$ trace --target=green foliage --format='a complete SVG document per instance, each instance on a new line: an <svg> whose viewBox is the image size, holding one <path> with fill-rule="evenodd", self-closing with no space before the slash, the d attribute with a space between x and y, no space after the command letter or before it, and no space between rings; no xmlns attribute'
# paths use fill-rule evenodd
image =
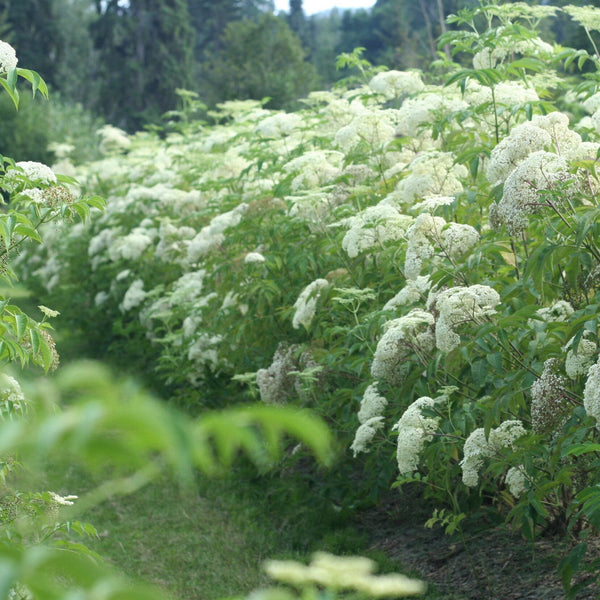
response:
<svg viewBox="0 0 600 600"><path fill-rule="evenodd" d="M203 71L211 86L209 103L219 102L236 99L259 99L268 98L268 106L274 108L291 108L299 98L317 87L317 75L314 67L304 60L305 54L299 39L284 21L266 13L255 21L239 21L228 24L223 33L223 47L203 65Z"/></svg>
<svg viewBox="0 0 600 600"><path fill-rule="evenodd" d="M576 74L574 66L597 66L592 55L551 45L539 36L556 10L545 5L482 3L452 16L426 87L420 72L375 71L360 49L342 54L338 64L359 69L360 80L309 95L297 113L266 110L260 99L223 102L210 112L213 125L183 119L160 138L152 132L128 137L114 131L104 159L78 168L85 189L109 195L108 211L70 236L48 232L49 245L41 252L27 251L20 263L30 286L52 291L49 300L101 352L140 363L172 393L173 401L197 412L260 397L262 402L314 409L336 432L347 451L327 481L313 487L342 511L377 502L381 489L417 486L437 510L430 521L457 533L470 524L509 522L531 541L548 529L584 538L598 529L598 422L600 415L597 312L600 301L597 161L600 147L598 73ZM219 448L219 426L212 449L227 462L240 448L265 465L272 460L243 426L233 447ZM229 35L279 28L277 20L268 18L229 26ZM561 567L566 588L587 565L577 550ZM304 467L301 447L282 464L313 482L319 479ZM236 408L235 418L251 428L251 415ZM246 75L239 67L228 80L236 84ZM272 423L275 432L289 430L290 422Z"/></svg>
<svg viewBox="0 0 600 600"><path fill-rule="evenodd" d="M51 102L34 99L27 95L20 96L19 110L15 111L11 99L3 93L0 97L0 136L1 140L0 153L17 161L24 160L33 160L47 164L51 164L64 156L56 154L57 145L66 144L72 160L79 163L96 159L100 156L96 131L101 126L102 122L80 106L65 103L54 95Z"/></svg>

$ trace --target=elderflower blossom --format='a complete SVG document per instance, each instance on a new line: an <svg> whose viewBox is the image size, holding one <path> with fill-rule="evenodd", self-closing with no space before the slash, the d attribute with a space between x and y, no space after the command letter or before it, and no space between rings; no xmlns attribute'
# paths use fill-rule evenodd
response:
<svg viewBox="0 0 600 600"><path fill-rule="evenodd" d="M511 106L539 101L538 94L534 88L525 86L522 82L510 81L500 82L493 87L493 96L491 87L481 85L475 81L470 81L466 90L465 98L470 105L477 106L494 102L498 105Z"/></svg>
<svg viewBox="0 0 600 600"><path fill-rule="evenodd" d="M421 594L425 591L425 585L421 582L396 573L378 575L374 575L375 563L370 559L359 556L337 556L323 552L318 552L313 555L311 562L308 566L293 560L269 560L264 564L265 572L276 581L300 587L311 584L316 584L327 589L342 590L354 590L375 598L380 597L394 597Z"/></svg>
<svg viewBox="0 0 600 600"><path fill-rule="evenodd" d="M559 300L549 307L543 307L537 310L535 314L537 318L545 323L554 322L564 322L568 321L569 317L574 313L574 309L568 301L563 300ZM530 327L535 327L537 319L531 319L527 321Z"/></svg>
<svg viewBox="0 0 600 600"><path fill-rule="evenodd" d="M295 311L292 324L295 329L299 329L301 324L306 329L308 329L315 315L318 300L323 290L329 286L329 282L325 279L319 278L308 285L300 294L294 305Z"/></svg>
<svg viewBox="0 0 600 600"><path fill-rule="evenodd" d="M17 413L22 413L25 405L25 398L19 382L11 376L4 373L0 373L0 419L9 417Z"/></svg>
<svg viewBox="0 0 600 600"><path fill-rule="evenodd" d="M20 181L24 177L35 184L50 185L57 183L57 177L50 167L42 163L34 161L20 161L15 163L16 168L8 168L5 177L5 187L10 190L15 189Z"/></svg>
<svg viewBox="0 0 600 600"><path fill-rule="evenodd" d="M342 246L350 258L355 258L363 251L378 245L382 247L385 242L402 239L414 218L402 214L394 207L387 205L376 205L365 209L347 221L350 226L342 241Z"/></svg>
<svg viewBox="0 0 600 600"><path fill-rule="evenodd" d="M386 98L390 99L397 98L404 95L410 95L423 90L425 86L421 78L420 72L414 71L404 71L391 70L379 73L373 77L369 83L369 87L376 92L383 94Z"/></svg>
<svg viewBox="0 0 600 600"><path fill-rule="evenodd" d="M408 209L412 212L427 212L431 214L438 208L451 205L455 200L455 196L446 196L435 195L427 197L422 201L413 205Z"/></svg>
<svg viewBox="0 0 600 600"><path fill-rule="evenodd" d="M528 215L537 213L544 204L540 198L540 192L551 190L561 183L569 181L571 177L566 160L560 156L546 151L538 151L531 154L512 171L504 183L503 195L496 209L496 218L506 226L510 235L518 235L526 228L528 221Z"/></svg>
<svg viewBox="0 0 600 600"><path fill-rule="evenodd" d="M485 47L473 56L473 69L491 69L495 68L497 64L503 62L506 57L512 54L517 54L539 56L547 56L553 54L553 47L549 44L539 38L522 39L516 41L512 39L510 35L505 35L511 31L503 27L499 27L496 31L497 33L496 44L494 48Z"/></svg>
<svg viewBox="0 0 600 600"><path fill-rule="evenodd" d="M563 422L569 408L566 399L565 379L558 374L558 360L553 358L545 361L543 370L541 375L533 384L531 388L531 405L530 410L532 427L535 432L540 434L557 430Z"/></svg>
<svg viewBox="0 0 600 600"><path fill-rule="evenodd" d="M378 417L382 415L388 403L385 397L381 396L378 392L377 387L377 383L373 383L367 387L363 395L358 413L358 417L359 423L363 424L373 417Z"/></svg>
<svg viewBox="0 0 600 600"><path fill-rule="evenodd" d="M584 403L585 412L596 419L596 428L600 430L600 359L589 368L583 395Z"/></svg>
<svg viewBox="0 0 600 600"><path fill-rule="evenodd" d="M18 61L15 50L11 45L6 42L0 40L0 74L6 73L11 69L16 69Z"/></svg>
<svg viewBox="0 0 600 600"><path fill-rule="evenodd" d="M316 189L329 182L333 179L341 174L341 167L343 159L343 153L334 151L310 151L288 162L283 166L283 170L289 173L297 173L291 184L291 188L293 192L305 189Z"/></svg>
<svg viewBox="0 0 600 600"><path fill-rule="evenodd" d="M409 406L393 429L398 431L397 450L397 461L400 474L405 475L411 474L418 469L420 455L426 442L431 440L439 425L440 418L422 415L422 408L433 408L437 401L429 397L421 397Z"/></svg>
<svg viewBox="0 0 600 600"><path fill-rule="evenodd" d="M435 331L436 345L440 351L447 353L459 346L461 341L460 335L455 331L455 327L466 322L481 323L488 317L496 312L494 308L500 301L500 296L494 289L486 285L477 284L469 287L458 286L443 291L435 296L433 303L439 314L436 324Z"/></svg>
<svg viewBox="0 0 600 600"><path fill-rule="evenodd" d="M263 254L259 252L250 252L245 255L244 259L244 263L247 264L260 263L264 263L266 259L265 258Z"/></svg>
<svg viewBox="0 0 600 600"><path fill-rule="evenodd" d="M379 147L385 145L394 139L396 134L396 130L389 117L384 110L372 111L365 109L362 113L355 116L353 120L347 125L338 130L335 136L335 144L348 152L362 141L372 147Z"/></svg>
<svg viewBox="0 0 600 600"><path fill-rule="evenodd" d="M479 481L479 474L486 460L498 453L505 448L511 448L517 439L524 435L526 431L519 420L510 420L502 423L499 427L490 430L487 440L483 428L475 429L466 440L463 449L463 458L460 463L463 482L467 487L475 487Z"/></svg>
<svg viewBox="0 0 600 600"><path fill-rule="evenodd" d="M96 134L100 136L101 140L100 145L100 150L104 155L117 154L123 152L129 149L131 145L131 140L126 132L121 129L111 125L107 124L96 131Z"/></svg>
<svg viewBox="0 0 600 600"><path fill-rule="evenodd" d="M430 353L434 346L434 337L432 329L434 324L434 318L431 313L418 309L414 309L406 315L388 322L384 325L385 331L377 345L371 368L371 375L376 379L381 379L393 384L399 384L404 380L410 369L409 358L415 354Z"/></svg>
<svg viewBox="0 0 600 600"><path fill-rule="evenodd" d="M122 259L135 261L139 259L148 246L152 243L153 239L151 232L141 227L137 227L124 237L114 244L109 248L108 255L111 261L115 262L122 258Z"/></svg>
<svg viewBox="0 0 600 600"><path fill-rule="evenodd" d="M479 473L485 463L485 459L492 455L492 451L486 438L484 428L476 428L469 436L464 443L463 452L463 458L460 464L462 471L462 479L464 484L468 487L475 487L479 481Z"/></svg>
<svg viewBox="0 0 600 600"><path fill-rule="evenodd" d="M417 278L420 274L424 262L433 256L435 252L433 242L440 240L443 227L446 225L446 221L441 217L432 216L427 213L422 213L417 216L414 222L409 228L406 234L408 242L405 256L404 271L404 275L408 280Z"/></svg>
<svg viewBox="0 0 600 600"><path fill-rule="evenodd" d="M268 138L282 138L290 135L302 125L302 118L297 113L278 113L269 116L261 120L256 126L254 131L263 137Z"/></svg>
<svg viewBox="0 0 600 600"><path fill-rule="evenodd" d="M387 204L400 205L410 207L417 200L432 196L452 196L462 191L463 186L460 180L468 175L468 169L463 165L454 163L454 156L450 153L435 151L430 151L417 155L407 169L411 173L406 177L400 180L395 189L382 201Z"/></svg>
<svg viewBox="0 0 600 600"><path fill-rule="evenodd" d="M405 287L384 305L383 310L395 310L397 307L415 303L426 298L431 286L431 282L428 275L424 276L419 276L413 279L407 279Z"/></svg>
<svg viewBox="0 0 600 600"><path fill-rule="evenodd" d="M70 506L74 504L73 500L78 499L78 495L72 495L62 496L54 492L49 492L52 502L58 505L66 506Z"/></svg>
<svg viewBox="0 0 600 600"><path fill-rule="evenodd" d="M453 97L446 88L443 92L437 93L428 92L408 99L404 101L397 114L397 125L396 130L399 135L411 137L418 137L421 133L422 126L430 125L435 117L445 115L452 112L464 110L468 108L468 104L457 95Z"/></svg>
<svg viewBox="0 0 600 600"><path fill-rule="evenodd" d="M452 258L460 257L468 252L476 245L479 240L479 234L476 229L469 225L456 223L449 223L443 230L441 234L441 244L445 253Z"/></svg>
<svg viewBox="0 0 600 600"><path fill-rule="evenodd" d="M290 373L298 371L298 363L296 359L298 348L295 344L290 346L282 343L278 347L273 357L271 365L267 368L259 369L256 374L256 382L260 392L261 400L267 404L282 403L293 394L295 390L294 383L294 377Z"/></svg>
<svg viewBox="0 0 600 600"><path fill-rule="evenodd" d="M486 173L487 178L492 185L497 185L505 181L509 174L530 154L537 151L543 150L551 145L552 139L549 133L543 129L534 125L530 121L514 127L509 135L501 140L492 150Z"/></svg>
<svg viewBox="0 0 600 600"><path fill-rule="evenodd" d="M203 227L193 239L188 242L187 247L187 259L190 264L196 263L201 257L222 244L225 238L223 232L228 228L237 226L248 208L248 204L242 203L233 209L215 216L207 226Z"/></svg>
<svg viewBox="0 0 600 600"><path fill-rule="evenodd" d="M125 294L119 307L122 312L126 312L140 305L144 300L147 294L143 288L145 283L140 279L136 279L131 285Z"/></svg>
<svg viewBox="0 0 600 600"><path fill-rule="evenodd" d="M561 8L562 10L588 31L600 31L600 8L589 5L583 6L568 5Z"/></svg>
<svg viewBox="0 0 600 600"><path fill-rule="evenodd" d="M527 479L522 466L520 467L511 467L507 472L505 476L505 482L512 496L519 499L527 490Z"/></svg>
<svg viewBox="0 0 600 600"><path fill-rule="evenodd" d="M595 361L598 350L597 343L590 339L587 339L585 331L584 334L579 340L576 352L573 348L574 338L572 338L568 341L563 350L567 351L567 355L565 361L565 371L569 378L575 379L579 376L587 373L589 368Z"/></svg>
<svg viewBox="0 0 600 600"><path fill-rule="evenodd" d="M369 418L366 422L361 424L357 430L352 444L350 448L353 452L355 458L360 452L368 452L368 446L372 441L377 433L383 426L384 417L382 416Z"/></svg>

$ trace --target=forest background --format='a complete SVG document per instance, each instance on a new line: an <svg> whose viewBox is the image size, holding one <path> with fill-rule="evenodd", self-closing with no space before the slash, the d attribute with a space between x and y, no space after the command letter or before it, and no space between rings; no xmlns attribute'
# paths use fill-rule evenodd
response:
<svg viewBox="0 0 600 600"><path fill-rule="evenodd" d="M186 89L198 95L197 116L207 118L210 108L223 101L234 99L266 99L266 108L296 109L297 99L316 89L324 89L346 74L336 70L336 56L363 46L365 59L375 65L384 64L393 69L425 68L439 55L435 40L447 29L443 17L477 4L476 0L378 0L371 9L329 11L306 17L301 0L290 0L289 11L276 14L272 0L0 0L0 37L15 47L22 63L39 72L48 84L54 99L50 104L24 100L19 113L14 112L7 96L0 98L0 153L21 160L35 160L51 164L56 157L48 147L50 140L67 139L76 146L75 161L94 159L97 145L81 136L81 130L93 132L103 120L131 132L158 125L165 112L177 109L186 98L178 90ZM589 43L583 31L565 17L554 20L550 34L558 43L585 49ZM554 4L590 4L598 6L598 2L559 1Z"/></svg>

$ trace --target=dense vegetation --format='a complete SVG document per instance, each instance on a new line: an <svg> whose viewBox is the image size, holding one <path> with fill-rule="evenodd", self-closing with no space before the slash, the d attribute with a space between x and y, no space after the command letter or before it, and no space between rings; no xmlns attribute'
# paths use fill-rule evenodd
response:
<svg viewBox="0 0 600 600"><path fill-rule="evenodd" d="M391 487L405 499L417 488L433 509L430 520L451 535L506 523L531 540L552 530L574 542L558 566L568 596L598 581L599 559L587 550L600 527L599 430L600 418L598 160L600 153L600 8L483 2L440 20L445 2L411 3L422 20L398 46L431 49L427 71L373 67L374 45L340 53L338 84L298 99L298 110L277 110L261 92L266 81L277 84L269 93L281 108L300 91L288 88L288 78L309 81L314 73L301 56L310 47L311 29L297 1L286 19L269 14L268 3L232 3L241 19L226 22L214 3L197 2L195 8L215 11L204 21L184 2L98 2L89 31L106 26L123 45L119 52L104 34L102 69L133 49L126 70L133 96L128 106L113 93L107 115L134 129L151 121L155 125L132 135L110 124L99 128L100 144L82 145L76 127L94 120L83 110L53 148L54 166L3 158L2 188L8 203L0 222L6 281L14 268L42 305L41 321L2 300L0 359L54 369L58 360L49 322L59 322L68 336L81 338L87 353L145 378L170 404L154 402L131 383L115 383L98 367L67 368L26 396L12 375L2 380L6 419L0 423L7 482L17 471L12 452L25 462L67 448L91 462L117 460L129 475L114 482L114 489L134 489L170 466L184 479L196 468L212 474L243 450L256 465L298 475L311 489L311 500L345 514L377 503ZM65 539L66 531L94 532L84 524L53 524L57 509L73 499L48 492L26 495L8 486L4 545L8 592L20 582L37 597L62 597L51 567L67 568L57 549L83 550ZM356 571L358 589L377 596L370 561L344 562L319 554L312 566L271 562L271 574L282 581L334 585L336 569ZM7 100L17 105L18 76L46 95L46 86L35 72L17 68L11 46L2 43L0 80ZM404 3L378 2L371 13L346 13L341 22L364 18L411 23ZM336 462L326 475L314 468L309 452L332 461L324 420L338 439ZM31 543L48 538L46 576L29 570ZM69 575L90 589L106 576L83 560ZM210 109L194 89L181 89L195 72L214 83ZM177 54L150 43L159 25L180 33ZM295 68L255 71L248 47L262 48L261 66L273 55ZM151 49L156 71L151 74L135 61ZM219 32L198 45L198 22ZM407 593L422 588L402 578L388 579ZM107 79L120 77L113 69L98 78L97 99ZM582 31L586 41L572 49L556 40L576 39ZM147 19L152 9L165 12L159 24ZM154 80L162 64L172 78ZM219 92L219 73L233 76ZM74 114L67 102L57 113ZM283 442L286 433L302 442Z"/></svg>

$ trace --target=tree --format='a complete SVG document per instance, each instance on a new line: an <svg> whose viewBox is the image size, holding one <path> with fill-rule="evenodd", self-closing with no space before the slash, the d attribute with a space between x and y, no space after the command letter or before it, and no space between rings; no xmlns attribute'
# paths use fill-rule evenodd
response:
<svg viewBox="0 0 600 600"><path fill-rule="evenodd" d="M192 87L194 35L186 0L130 0L126 6L115 0L111 0L105 4L96 0L97 19L92 25L91 29L98 55L98 71L96 76L101 82L98 101L98 109L108 120L129 130L135 130L147 123L157 121L164 112L175 107L177 100L175 89Z"/></svg>
<svg viewBox="0 0 600 600"><path fill-rule="evenodd" d="M0 0L0 15L2 15L3 32L7 34L5 39L15 47L21 64L27 64L29 68L33 69L39 72L49 85L55 85L57 80L54 65L60 60L62 53L61 33L56 21L55 4L54 0Z"/></svg>
<svg viewBox="0 0 600 600"><path fill-rule="evenodd" d="M257 99L270 98L268 106L274 108L290 107L299 98L318 86L318 78L314 67L305 61L305 52L299 39L290 29L285 21L270 14L265 14L255 21L246 20L231 23L226 27L223 37L223 48L214 59L204 66L212 96L204 98L210 103L231 99Z"/></svg>

